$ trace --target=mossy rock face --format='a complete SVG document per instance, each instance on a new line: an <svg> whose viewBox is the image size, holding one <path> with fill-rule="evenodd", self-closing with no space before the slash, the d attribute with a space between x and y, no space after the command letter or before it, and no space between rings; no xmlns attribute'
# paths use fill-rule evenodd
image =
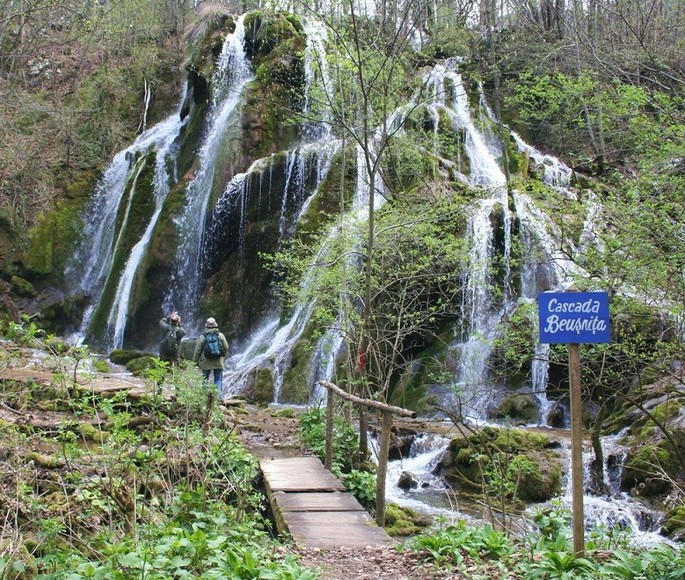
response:
<svg viewBox="0 0 685 580"><path fill-rule="evenodd" d="M274 401L274 383L271 369L267 367L254 369L248 378L240 395L247 400L265 405Z"/></svg>
<svg viewBox="0 0 685 580"><path fill-rule="evenodd" d="M11 278L10 282L12 286L12 290L16 295L26 297L32 297L36 295L36 291L32 284L23 278L15 275Z"/></svg>
<svg viewBox="0 0 685 580"><path fill-rule="evenodd" d="M349 148L345 151L339 151L332 160L329 172L319 187L318 191L304 214L300 216L297 226L296 237L305 245L314 240L317 234L321 233L328 224L342 211L343 207L348 207L352 200L352 193L354 192L356 175L355 153L353 148Z"/></svg>
<svg viewBox="0 0 685 580"><path fill-rule="evenodd" d="M497 419L507 419L512 420L514 424L531 424L537 422L539 414L539 406L532 396L523 394L514 394L503 401L499 406L495 415Z"/></svg>
<svg viewBox="0 0 685 580"><path fill-rule="evenodd" d="M84 206L84 200L79 199L74 201L64 201L58 204L50 212L46 213L38 224L28 232L29 246L20 258L26 273L26 278L30 281L52 282L60 287L63 283L63 275L67 262L71 257L82 233L82 225L81 216Z"/></svg>
<svg viewBox="0 0 685 580"><path fill-rule="evenodd" d="M284 374L283 380L283 384L280 395L279 402L298 404L303 404L307 403L311 394L310 362L316 346L316 341L309 335L303 335L292 350L289 367Z"/></svg>
<svg viewBox="0 0 685 580"><path fill-rule="evenodd" d="M274 384L271 370L267 368L262 368L255 371L254 391L253 400L258 403L268 404L274 401Z"/></svg>
<svg viewBox="0 0 685 580"><path fill-rule="evenodd" d="M645 497L653 497L669 492L672 486L672 481L678 481L681 467L669 443L665 440L655 444L645 444L630 451L625 461L625 465L621 480L621 489L625 491L633 490Z"/></svg>

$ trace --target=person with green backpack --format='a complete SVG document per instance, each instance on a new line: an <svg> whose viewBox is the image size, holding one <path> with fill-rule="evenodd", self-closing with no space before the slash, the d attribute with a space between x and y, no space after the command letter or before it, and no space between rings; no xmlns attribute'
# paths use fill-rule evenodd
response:
<svg viewBox="0 0 685 580"><path fill-rule="evenodd" d="M163 361L169 362L173 364L177 364L179 360L181 338L185 337L186 331L181 324L181 318L175 310L172 313L160 320L160 327L162 330L162 340L160 346L159 358Z"/></svg>
<svg viewBox="0 0 685 580"><path fill-rule="evenodd" d="M215 319L211 317L206 320L203 332L196 344L193 359L198 365L203 374L204 380L208 382L210 375L213 370L213 381L218 391L219 397L222 395L222 383L224 364L224 358L228 351L228 343L223 333L219 331L217 323Z"/></svg>

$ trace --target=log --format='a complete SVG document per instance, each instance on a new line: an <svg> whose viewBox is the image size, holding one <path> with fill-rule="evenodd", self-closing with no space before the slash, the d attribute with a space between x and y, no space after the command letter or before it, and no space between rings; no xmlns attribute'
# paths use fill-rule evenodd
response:
<svg viewBox="0 0 685 580"><path fill-rule="evenodd" d="M376 401L362 398L350 394L343 390L335 384L322 380L317 383L341 397L357 405L372 408L384 412L388 412L403 417L416 418L416 412L410 410Z"/></svg>

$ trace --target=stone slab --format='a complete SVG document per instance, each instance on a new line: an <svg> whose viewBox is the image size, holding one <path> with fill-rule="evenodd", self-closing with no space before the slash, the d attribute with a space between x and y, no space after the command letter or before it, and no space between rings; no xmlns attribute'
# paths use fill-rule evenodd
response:
<svg viewBox="0 0 685 580"><path fill-rule="evenodd" d="M343 484L328 471L324 467L320 460L315 457L297 457L295 458L263 459L260 464L267 486L272 492L282 491L287 492L345 491Z"/></svg>
<svg viewBox="0 0 685 580"><path fill-rule="evenodd" d="M334 492L319 492L295 493L275 492L274 497L276 503L282 514L293 512L334 512L338 511L357 512L367 512L354 496L348 493Z"/></svg>
<svg viewBox="0 0 685 580"><path fill-rule="evenodd" d="M284 515L289 532L297 546L312 548L361 547L387 545L393 545L395 542L382 528L378 527L367 513L353 512L291 512Z"/></svg>

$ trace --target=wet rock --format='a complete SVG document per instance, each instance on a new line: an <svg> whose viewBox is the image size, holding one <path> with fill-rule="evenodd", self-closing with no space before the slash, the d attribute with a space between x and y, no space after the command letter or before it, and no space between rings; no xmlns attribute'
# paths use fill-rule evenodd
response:
<svg viewBox="0 0 685 580"><path fill-rule="evenodd" d="M403 471L400 476L397 485L401 489L406 490L415 489L419 486L419 482L416 476L410 472Z"/></svg>
<svg viewBox="0 0 685 580"><path fill-rule="evenodd" d="M529 395L519 393L506 398L499 406L495 414L496 418L506 418L511 420L516 424L531 424L537 422L539 414L539 407L536 401Z"/></svg>
<svg viewBox="0 0 685 580"><path fill-rule="evenodd" d="M564 408L560 403L556 403L548 413L547 422L547 426L555 428L561 428L565 427L566 423L566 412Z"/></svg>

